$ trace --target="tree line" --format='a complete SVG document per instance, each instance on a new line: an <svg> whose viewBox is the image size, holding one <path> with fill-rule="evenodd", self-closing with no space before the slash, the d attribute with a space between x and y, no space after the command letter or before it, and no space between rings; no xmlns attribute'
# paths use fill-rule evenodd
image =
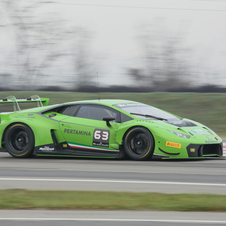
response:
<svg viewBox="0 0 226 226"><path fill-rule="evenodd" d="M138 40L141 49L142 55L138 60L141 66L137 67L124 68L125 73L136 85L131 87L123 86L116 86L102 87L96 84L96 61L97 56L91 50L92 33L81 27L66 27L67 21L57 15L49 15L35 13L47 4L55 4L51 1L35 0L25 3L19 0L2 0L2 14L4 18L0 23L0 29L9 34L13 40L13 54L9 58L7 63L9 68L17 69L8 76L0 76L9 79L12 87L14 82L17 84L17 88L22 90L37 89L64 90L60 85L56 87L52 86L45 86L45 81L50 75L49 71L54 70L60 62L64 62L66 58L71 60L73 69L73 77L72 81L75 85L72 89L76 91L94 91L98 90L103 91L136 91L140 92L163 91L175 91L179 90L184 91L200 90L204 91L208 89L213 91L225 89L207 84L200 87L195 83L198 76L208 73L192 61L192 49L186 46L186 33L181 28L176 32L172 33L164 26L162 21L158 21L157 27L149 24L141 27L138 31ZM0 87L3 90L13 88L1 84Z"/></svg>

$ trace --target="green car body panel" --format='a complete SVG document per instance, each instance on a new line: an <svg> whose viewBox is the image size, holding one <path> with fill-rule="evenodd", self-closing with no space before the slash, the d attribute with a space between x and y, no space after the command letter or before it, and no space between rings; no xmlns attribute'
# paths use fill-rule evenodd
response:
<svg viewBox="0 0 226 226"><path fill-rule="evenodd" d="M145 160L153 158L170 159L174 159L215 157L222 157L222 139L210 129L199 123L188 119L184 119L159 109L151 107L157 112L154 116L149 113L141 114L136 109L149 109L149 106L137 102L124 100L91 100L89 101L79 101L53 105L37 107L24 110L19 110L9 113L0 113L1 122L0 127L0 145L1 151L8 151L13 157L28 157L28 150L31 155L49 156L90 157L123 158L125 155L135 160ZM99 112L101 118L102 107L107 114L105 118L95 119L87 116L82 112L87 106L92 108L94 106ZM10 100L6 98L0 101L3 103L14 103L34 101L38 101L34 99ZM38 103L48 104L48 98L40 98ZM168 119L162 118L158 118L158 113L169 117Z"/></svg>

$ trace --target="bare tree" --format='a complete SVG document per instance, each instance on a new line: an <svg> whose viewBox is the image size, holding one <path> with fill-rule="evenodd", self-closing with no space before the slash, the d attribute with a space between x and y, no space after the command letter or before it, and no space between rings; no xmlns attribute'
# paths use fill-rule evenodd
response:
<svg viewBox="0 0 226 226"><path fill-rule="evenodd" d="M134 79L137 85L139 84L141 86L145 86L145 82L144 82L146 79L146 77L143 70L135 68L130 68L128 69L128 73L132 78L133 79Z"/></svg>
<svg viewBox="0 0 226 226"><path fill-rule="evenodd" d="M79 28L76 33L76 37L74 47L75 47L73 55L74 55L74 62L76 77L76 82L78 86L82 86L93 85L97 82L95 78L97 71L98 73L97 64L97 58L92 55L91 45L90 47L92 36L90 32L83 28Z"/></svg>
<svg viewBox="0 0 226 226"><path fill-rule="evenodd" d="M14 55L16 56L15 59L11 59L12 65L16 67L16 72L15 77L18 81L19 86L26 89L30 89L37 86L38 82L44 80L48 75L46 69L51 67L52 64L65 54L60 47L60 43L64 42L67 32L64 28L63 21L58 18L58 16L41 14L36 12L46 4L52 4L39 0L35 0L26 2L18 0L3 0L1 3L2 9L4 9L6 19L6 23L2 25L1 29L5 29L6 32L13 34L13 38L15 45Z"/></svg>
<svg viewBox="0 0 226 226"><path fill-rule="evenodd" d="M155 26L151 27L143 27L141 31L139 36L139 40L142 46L144 55L142 57L144 67L143 70L144 72L141 78L140 74L135 75L131 70L128 72L131 76L137 80L142 79L144 84L149 84L152 88L157 90L162 89L167 89L178 88L182 86L188 86L190 77L193 73L190 61L191 54L190 53L190 49L184 45L184 38L181 32L177 32L171 35L167 28L161 26L161 24L157 24L157 29ZM158 23L162 23L159 20Z"/></svg>

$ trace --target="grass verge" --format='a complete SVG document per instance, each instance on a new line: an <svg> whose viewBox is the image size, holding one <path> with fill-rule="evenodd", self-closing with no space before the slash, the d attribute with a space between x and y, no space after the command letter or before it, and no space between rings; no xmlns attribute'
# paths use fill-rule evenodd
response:
<svg viewBox="0 0 226 226"><path fill-rule="evenodd" d="M168 211L201 211L222 212L226 212L226 195L196 194L172 194L150 193L141 193L119 192L106 192L72 191L37 191L12 189L14 190L0 190L0 209L57 209L72 210L76 209L103 210L145 210Z"/></svg>

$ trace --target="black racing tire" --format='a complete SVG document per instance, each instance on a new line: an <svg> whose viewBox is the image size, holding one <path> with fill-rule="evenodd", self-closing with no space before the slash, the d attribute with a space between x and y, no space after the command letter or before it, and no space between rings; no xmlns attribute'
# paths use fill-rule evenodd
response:
<svg viewBox="0 0 226 226"><path fill-rule="evenodd" d="M14 157L18 158L22 158L31 157L33 154L35 139L34 140L34 135L31 129L27 125L20 123L15 123L17 124L13 124L7 128L4 138L4 142L6 150Z"/></svg>
<svg viewBox="0 0 226 226"><path fill-rule="evenodd" d="M133 159L134 160L146 160L151 159L152 156L154 151L154 139L150 131L142 127L136 127L134 128L133 128L126 133L124 140L124 149L129 158Z"/></svg>

